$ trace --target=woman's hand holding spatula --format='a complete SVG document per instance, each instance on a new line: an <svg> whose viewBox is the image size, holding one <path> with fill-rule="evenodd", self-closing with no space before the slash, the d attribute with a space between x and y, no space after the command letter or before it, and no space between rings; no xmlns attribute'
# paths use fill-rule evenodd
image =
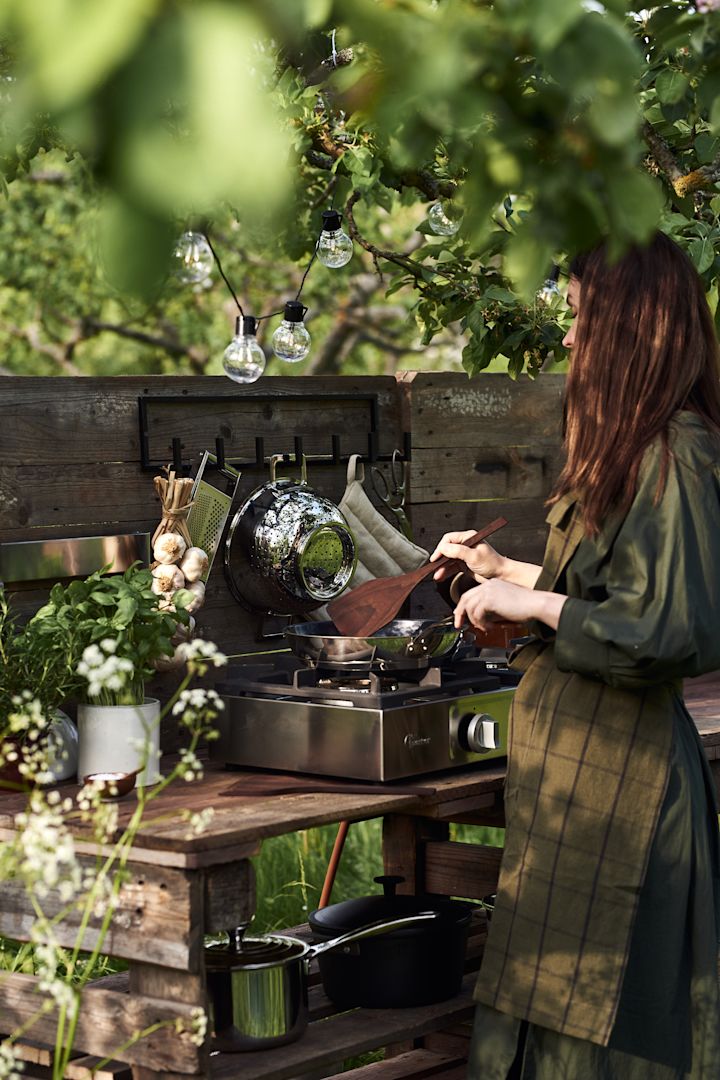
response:
<svg viewBox="0 0 720 1080"><path fill-rule="evenodd" d="M393 619L406 599L419 583L442 567L456 571L465 568L465 563L444 556L411 572L395 577L376 579L362 584L356 589L345 593L328 605L328 614L341 634L350 637L366 637L371 636ZM507 519L500 517L464 541L465 547L473 547L507 524Z"/></svg>

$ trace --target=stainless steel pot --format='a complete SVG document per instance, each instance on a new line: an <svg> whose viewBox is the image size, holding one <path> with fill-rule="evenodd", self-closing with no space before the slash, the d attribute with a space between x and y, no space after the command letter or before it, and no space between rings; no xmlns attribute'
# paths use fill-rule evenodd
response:
<svg viewBox="0 0 720 1080"><path fill-rule="evenodd" d="M355 941L438 918L437 912L423 912L413 916L377 922L315 945L284 935L269 935L256 939L244 938L245 926L228 933L225 940L206 945L205 950L213 1049L234 1052L268 1049L297 1040L306 1029L308 1020L307 976L310 960L332 950L350 948Z"/></svg>
<svg viewBox="0 0 720 1080"><path fill-rule="evenodd" d="M340 595L351 580L357 560L354 538L340 510L329 500L316 494L307 484L306 461L302 460L301 479L276 478L276 466L283 458L277 454L270 461L270 481L253 491L234 516L226 536L224 556L226 578L234 598L249 610L269 614L304 614Z"/></svg>
<svg viewBox="0 0 720 1080"><path fill-rule="evenodd" d="M440 626L436 620L395 620L389 623L370 638L340 636L333 622L313 622L296 624L285 628L284 634L293 653L310 665L326 668L382 672L422 670L432 661L448 655L453 651L464 632L451 626ZM429 630L426 637L421 636L424 629Z"/></svg>

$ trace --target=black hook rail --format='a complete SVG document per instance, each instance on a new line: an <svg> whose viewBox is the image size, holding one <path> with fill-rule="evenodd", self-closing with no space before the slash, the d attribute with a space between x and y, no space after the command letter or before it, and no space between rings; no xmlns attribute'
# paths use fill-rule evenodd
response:
<svg viewBox="0 0 720 1080"><path fill-rule="evenodd" d="M363 401L369 406L369 424L366 453L358 455L361 462L371 464L391 462L393 453L380 453L378 427L379 411L377 394L324 394L315 396L255 394L239 398L226 395L146 395L138 396L140 461L143 471L157 471L166 465L168 461L152 461L150 455L150 439L148 406L154 404L192 406L198 407L206 404L255 403L269 403L278 404L289 399L301 400L309 404L333 401ZM349 462L353 452L342 452L342 435L333 433L330 437L330 445L328 454L306 454L304 449L305 435L293 435L293 450L282 454L283 463L300 465L304 456L308 465L323 467L339 466ZM214 435L216 461L208 461L206 468L245 470L267 468L271 455L266 452L264 436L255 436L255 457L243 459L227 458L224 436ZM193 465L183 460L184 445L180 437L172 437L169 446L173 468L178 475L189 475ZM410 432L404 432L401 459L408 462L412 455L412 440Z"/></svg>

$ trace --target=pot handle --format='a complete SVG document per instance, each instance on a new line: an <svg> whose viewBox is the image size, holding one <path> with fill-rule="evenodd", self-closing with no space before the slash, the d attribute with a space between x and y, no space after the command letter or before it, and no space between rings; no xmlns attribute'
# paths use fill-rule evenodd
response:
<svg viewBox="0 0 720 1080"><path fill-rule="evenodd" d="M281 454L274 454L269 458L270 476L270 483L276 483L276 475L277 465L285 460L285 455ZM301 483L307 485L307 459L305 454L302 454L300 463L301 471Z"/></svg>
<svg viewBox="0 0 720 1080"><path fill-rule="evenodd" d="M406 926L434 920L439 917L439 912L423 912L416 915L393 920L383 920L349 932L339 937L314 945L310 945L307 958L311 959L349 943L368 937L377 935Z"/></svg>

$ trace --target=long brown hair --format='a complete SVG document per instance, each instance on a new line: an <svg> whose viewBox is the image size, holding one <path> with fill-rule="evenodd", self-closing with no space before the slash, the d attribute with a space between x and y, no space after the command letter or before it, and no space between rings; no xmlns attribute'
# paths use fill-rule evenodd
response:
<svg viewBox="0 0 720 1080"><path fill-rule="evenodd" d="M571 490L579 495L587 533L595 535L609 512L627 510L635 494L643 452L658 435L664 440L664 458L657 498L663 491L669 458L668 423L679 409L694 410L711 430L720 434L720 372L717 339L701 280L688 256L664 234L658 233L646 247L633 247L619 260L610 264L605 245L574 260L569 272L582 283L575 338L565 390L564 430L567 459L550 503Z"/></svg>

